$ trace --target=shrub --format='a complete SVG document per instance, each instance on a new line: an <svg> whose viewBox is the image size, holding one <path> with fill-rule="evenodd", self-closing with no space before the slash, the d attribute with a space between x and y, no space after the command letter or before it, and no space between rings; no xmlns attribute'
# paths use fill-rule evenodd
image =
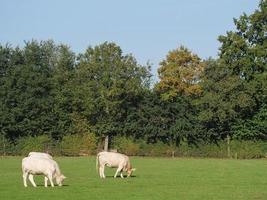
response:
<svg viewBox="0 0 267 200"><path fill-rule="evenodd" d="M60 145L61 149L61 154L67 156L89 155L95 153L96 147L96 139L94 135L92 134L84 134L82 135L75 134L71 135L68 135L64 136L62 140Z"/></svg>
<svg viewBox="0 0 267 200"><path fill-rule="evenodd" d="M53 143L52 138L46 135L42 135L40 136L34 136L22 137L16 140L15 154L20 155L28 155L29 152L34 151L47 152L51 152L52 150Z"/></svg>
<svg viewBox="0 0 267 200"><path fill-rule="evenodd" d="M139 156L172 156L174 153L176 148L160 142L153 144L147 144L144 140L134 141L132 138L123 136L117 136L112 139L112 143L111 146L119 152L124 153L130 156L138 155Z"/></svg>
<svg viewBox="0 0 267 200"><path fill-rule="evenodd" d="M209 144L205 143L201 143L197 146L183 145L178 147L177 154L177 156L188 157L199 157L220 158L229 158L228 153L228 146L226 142L222 141L216 144L212 143ZM267 148L267 144L263 142L246 141L242 141L232 140L229 147L230 149L230 158L245 159L257 158L261 158L265 156L266 148Z"/></svg>
<svg viewBox="0 0 267 200"><path fill-rule="evenodd" d="M118 152L124 153L130 156L138 155L139 149L139 144L134 142L134 140L132 138L122 137L117 136L112 139L112 145L111 143L112 148L117 149Z"/></svg>
<svg viewBox="0 0 267 200"><path fill-rule="evenodd" d="M265 153L264 148L266 145L265 143L252 141L233 141L230 143L231 149L231 156L235 158L245 159L260 158L265 157Z"/></svg>
<svg viewBox="0 0 267 200"><path fill-rule="evenodd" d="M80 150L80 145L81 141L80 137L76 134L77 135L67 135L63 137L60 145L61 147L61 153L62 155L73 156L78 155Z"/></svg>
<svg viewBox="0 0 267 200"><path fill-rule="evenodd" d="M225 144L224 143L220 144L216 144L212 143L212 144L205 143L201 143L197 145L192 145L184 144L178 147L177 152L176 151L177 156L186 157L204 157L221 158L225 158L227 155L227 148Z"/></svg>
<svg viewBox="0 0 267 200"><path fill-rule="evenodd" d="M169 156L175 155L176 147L165 144L161 142L157 142L159 143L149 144L145 143L141 143L140 148L140 154L144 156L166 156L171 157Z"/></svg>
<svg viewBox="0 0 267 200"><path fill-rule="evenodd" d="M9 141L2 135L0 135L0 155L3 156L8 155L12 155L14 150L14 145Z"/></svg>
<svg viewBox="0 0 267 200"><path fill-rule="evenodd" d="M84 154L85 155L91 155L96 153L97 144L96 146L97 141L95 135L93 134L83 134L81 138L82 140L80 152L80 155Z"/></svg>
<svg viewBox="0 0 267 200"><path fill-rule="evenodd" d="M174 156L179 157L196 157L219 158L229 158L228 153L228 147L230 150L230 158L243 159L263 158L267 156L267 142L259 141L242 141L234 140L230 141L230 145L228 146L226 141L222 141L216 144L203 142L196 145L188 145L187 143L183 143L178 147L165 144L161 142L149 144L142 140L135 141L134 138L117 136L112 139L111 147L117 149L118 152L124 153L130 156L163 156L170 157ZM96 153L96 149L97 141L95 135L89 132L81 134L71 134L63 136L62 141L56 141L47 135L22 137L15 141L15 145L9 141L4 136L0 137L0 155L27 155L31 151L49 152L53 155L75 156L84 155L92 155Z"/></svg>

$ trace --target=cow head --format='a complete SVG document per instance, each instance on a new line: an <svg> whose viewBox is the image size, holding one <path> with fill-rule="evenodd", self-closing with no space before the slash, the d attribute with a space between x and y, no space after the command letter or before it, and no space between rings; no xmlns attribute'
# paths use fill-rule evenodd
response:
<svg viewBox="0 0 267 200"><path fill-rule="evenodd" d="M63 174L56 177L56 183L60 186L62 186L64 179L66 179L66 178Z"/></svg>
<svg viewBox="0 0 267 200"><path fill-rule="evenodd" d="M130 177L132 175L133 171L137 170L135 169L137 168L131 168L127 170L127 177Z"/></svg>

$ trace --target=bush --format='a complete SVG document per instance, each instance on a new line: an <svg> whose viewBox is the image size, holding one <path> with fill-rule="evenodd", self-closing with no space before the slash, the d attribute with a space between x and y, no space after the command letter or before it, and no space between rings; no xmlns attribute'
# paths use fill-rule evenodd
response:
<svg viewBox="0 0 267 200"><path fill-rule="evenodd" d="M79 136L77 135L67 135L63 137L60 145L61 147L61 153L62 155L73 156L78 155L80 150L80 144L81 140Z"/></svg>
<svg viewBox="0 0 267 200"><path fill-rule="evenodd" d="M81 144L80 155L92 155L96 153L97 143L96 145L97 141L96 138L94 134L85 134L81 136L82 141Z"/></svg>
<svg viewBox="0 0 267 200"><path fill-rule="evenodd" d="M24 156L28 155L29 152L34 151L47 152L51 153L53 144L53 142L52 138L46 135L42 135L40 136L34 136L22 137L16 140L16 145L14 151L15 154L18 155L24 155Z"/></svg>
<svg viewBox="0 0 267 200"><path fill-rule="evenodd" d="M229 158L228 153L228 146L226 141L222 141L216 144L214 143L200 143L197 145L189 145L184 143L178 147L168 145L161 142L156 143L152 144L148 144L143 140L135 142L133 139L124 137L116 137L113 141L113 147L119 151L128 155L149 156L165 156L169 157L173 156L182 157L192 157L215 158ZM267 148L267 142L241 141L232 140L230 143L230 158L243 159L262 158L266 156Z"/></svg>
<svg viewBox="0 0 267 200"><path fill-rule="evenodd" d="M144 140L138 141L134 141L133 139L124 137L115 137L112 143L112 147L118 150L118 152L124 153L128 155L149 156L164 156L169 157L173 156L180 157L186 157L221 158L229 158L228 153L228 146L226 141L222 141L216 144L214 143L200 143L197 145L189 145L185 143L177 147L168 145L161 142L156 143L152 144L147 144ZM267 156L267 142L242 141L238 141L232 140L230 143L230 158L244 159L261 158Z"/></svg>
<svg viewBox="0 0 267 200"><path fill-rule="evenodd" d="M261 142L249 141L233 141L230 143L231 149L231 157L243 159L247 159L260 158L265 157L265 148L266 144Z"/></svg>
<svg viewBox="0 0 267 200"><path fill-rule="evenodd" d="M222 141L217 144L211 143L213 144L208 144L204 143L200 144L197 146L193 146L185 145L178 147L177 156L188 157L199 157L220 158L229 158L228 153L228 146L226 142ZM265 157L266 147L267 149L267 144L262 142L246 141L240 141L232 140L230 143L230 158L245 159L260 158Z"/></svg>
<svg viewBox="0 0 267 200"><path fill-rule="evenodd" d="M148 144L144 141L143 140L135 141L131 138L130 138L123 136L124 137L117 136L112 139L112 143L111 146L119 152L123 153L127 155L132 156L138 155L139 156L172 156L177 148L170 146L161 142L156 143L152 144Z"/></svg>
<svg viewBox="0 0 267 200"><path fill-rule="evenodd" d="M61 154L67 156L72 156L87 155L91 155L95 153L96 149L96 139L94 135L92 134L84 134L82 135L75 134L71 135L68 135L64 136L62 140L60 145L61 149Z"/></svg>
<svg viewBox="0 0 267 200"><path fill-rule="evenodd" d="M227 157L227 147L224 143L220 144L213 144L215 143L209 144L205 143L201 143L197 145L192 145L184 144L178 147L176 153L177 156L186 157L202 157L219 158L223 158Z"/></svg>
<svg viewBox="0 0 267 200"><path fill-rule="evenodd" d="M2 135L0 135L0 155L3 156L8 155L12 155L14 150L14 145L10 142Z"/></svg>
<svg viewBox="0 0 267 200"><path fill-rule="evenodd" d="M15 145L7 140L4 136L0 137L0 155L22 155L26 156L29 152L34 151L47 152L53 155L75 156L86 155L94 155L96 152L97 141L95 135L89 132L81 134L70 134L63 137L61 141L56 141L47 135L23 137L16 140ZM148 144L143 140L136 141L132 138L116 136L112 140L111 147L116 149L117 151L130 156L163 156L170 157L174 156L179 157L227 158L229 158L227 141L222 141L216 144L212 143L198 143L198 145L188 145L187 143L183 143L178 147L165 144L161 142L152 144ZM267 156L267 142L255 141L245 141L231 140L229 146L230 152L230 158L243 159L263 158Z"/></svg>
<svg viewBox="0 0 267 200"><path fill-rule="evenodd" d="M143 156L166 156L170 157L174 155L175 155L176 147L165 144L161 142L157 142L159 143L149 144L145 143L141 143L140 148L141 151L138 153Z"/></svg>
<svg viewBox="0 0 267 200"><path fill-rule="evenodd" d="M131 156L138 155L139 149L139 144L134 142L134 140L130 138L124 137L114 137L112 140L112 148L117 149L118 152L125 153L127 155Z"/></svg>

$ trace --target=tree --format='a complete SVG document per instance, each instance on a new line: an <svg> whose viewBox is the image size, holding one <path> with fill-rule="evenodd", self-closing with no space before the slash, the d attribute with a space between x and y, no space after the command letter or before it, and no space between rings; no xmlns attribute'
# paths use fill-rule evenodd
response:
<svg viewBox="0 0 267 200"><path fill-rule="evenodd" d="M267 79L267 73L262 73L261 75L257 75L257 78L254 80L249 82L249 86L248 84L247 89L248 90L251 97L254 101L256 106L254 106L252 111L250 112L244 113L244 115L240 118L237 121L233 126L232 128L234 137L238 139L253 140L266 140L267 136L267 89L266 85Z"/></svg>
<svg viewBox="0 0 267 200"><path fill-rule="evenodd" d="M122 55L122 51L120 47L113 43L108 43L106 42L93 48L89 47L84 54L80 55L77 67L76 79L77 87L76 91L77 102L75 103L76 111L82 113L88 120L92 126L95 133L108 139L108 136L115 135L122 133L124 122L130 107L135 105L140 99L142 91L145 86L145 82L149 76L149 72L147 67L138 65L133 56L129 55ZM108 141L106 139L106 151Z"/></svg>
<svg viewBox="0 0 267 200"><path fill-rule="evenodd" d="M198 126L194 117L193 116L193 111L189 101L187 97L183 96L179 96L171 101L162 100L159 95L152 91L145 92L143 97L137 108L134 108L127 117L127 121L125 127L125 132L132 132L135 139L142 139L149 143L162 142L166 144L178 146L183 140L189 143L193 143L197 140L196 131Z"/></svg>
<svg viewBox="0 0 267 200"><path fill-rule="evenodd" d="M261 0L259 4L259 8L249 16L244 14L238 19L234 19L237 31L229 31L226 36L220 36L219 40L222 44L220 51L220 57L226 67L228 79L233 77L240 86L236 92L231 95L237 99L238 103L235 103L235 113L237 114L236 119L231 129L233 136L243 139L248 138L253 139L265 138L261 135L266 133L255 129L258 125L260 117L257 116L264 116L267 97L266 99L267 57L267 37L266 33L267 27L267 0ZM252 124L256 126L253 129Z"/></svg>
<svg viewBox="0 0 267 200"><path fill-rule="evenodd" d="M228 137L233 136L232 127L235 122L239 119L243 117L247 117L251 115L256 107L256 103L253 97L254 91L248 89L246 81L242 79L238 76L229 74L229 69L222 60L208 60L203 74L201 78L202 80L201 84L203 89L203 92L200 98L196 99L194 102L198 111L199 109L198 117L203 126L203 132L206 138L212 141L216 141L224 139Z"/></svg>
<svg viewBox="0 0 267 200"><path fill-rule="evenodd" d="M1 123L8 138L13 140L19 136L48 134L51 130L53 125L53 117L52 112L53 99L50 94L52 87L50 80L51 75L51 71L48 65L49 52L45 50L51 50L46 46L45 42L43 47L34 41L33 42L27 43L24 49L13 51L14 55L13 59L11 59L10 64L7 69L5 75L2 79L1 92L2 96L1 101L2 108L1 113ZM19 61L18 57L18 51L21 56Z"/></svg>
<svg viewBox="0 0 267 200"><path fill-rule="evenodd" d="M266 33L267 27L267 0L261 0L259 5L259 9L249 16L244 14L238 19L234 19L237 31L229 31L226 36L220 36L219 40L222 44L220 51L220 57L224 60L226 64L231 70L231 74L237 75L246 80L249 81L255 78L256 75L267 71L267 37Z"/></svg>
<svg viewBox="0 0 267 200"><path fill-rule="evenodd" d="M180 48L170 51L166 57L166 59L161 62L158 70L160 81L156 86L155 89L160 93L162 98L167 100L175 97L180 94L190 96L194 95L198 95L202 92L199 84L200 80L199 78L201 73L203 69L203 64L201 60L197 55L192 53L185 47L181 46Z"/></svg>
<svg viewBox="0 0 267 200"><path fill-rule="evenodd" d="M17 47L14 49L9 46L0 48L1 83L0 88L0 124L1 132L5 133L7 138L14 140L21 136L36 136L46 134L55 138L60 138L67 130L70 125L70 120L67 116L69 115L67 108L63 101L67 101L65 92L66 84L70 80L69 69L74 69L74 54L67 51L69 50L63 45L59 46L55 45L53 41L44 41L38 42L33 40L25 43L25 47L21 49Z"/></svg>
<svg viewBox="0 0 267 200"><path fill-rule="evenodd" d="M53 89L51 93L54 99L53 111L56 123L53 134L53 137L59 139L64 135L71 132L70 129L73 123L72 124L71 116L73 112L74 91L75 87L73 83L74 76L75 72L75 65L76 57L74 53L70 49L68 46L61 44L56 47L56 58L55 63L53 67L53 72L51 80L53 85Z"/></svg>

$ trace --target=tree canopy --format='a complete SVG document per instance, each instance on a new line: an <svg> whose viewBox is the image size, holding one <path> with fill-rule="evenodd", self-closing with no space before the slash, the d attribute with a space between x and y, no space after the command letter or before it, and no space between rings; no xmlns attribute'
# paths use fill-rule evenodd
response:
<svg viewBox="0 0 267 200"><path fill-rule="evenodd" d="M151 81L150 65L139 65L137 61L132 54L124 54L120 46L112 42L105 42L93 47L89 46L83 53L75 54L70 47L64 44L57 44L53 41L29 41L22 47L13 47L8 44L0 45L0 133L2 137L14 143L21 137L46 135L60 141L65 135L69 138L95 138L98 142L105 136L121 136L150 143L161 142L165 144L178 146L184 143L193 144L204 142L216 143L230 138L240 140L253 140L258 141L267 139L267 33L267 0L261 0L257 10L250 15L244 14L234 21L236 28L219 37L221 44L218 58L204 60L183 46L170 51L160 63L158 68L159 80L154 86ZM79 137L72 137L72 134L79 134Z"/></svg>

